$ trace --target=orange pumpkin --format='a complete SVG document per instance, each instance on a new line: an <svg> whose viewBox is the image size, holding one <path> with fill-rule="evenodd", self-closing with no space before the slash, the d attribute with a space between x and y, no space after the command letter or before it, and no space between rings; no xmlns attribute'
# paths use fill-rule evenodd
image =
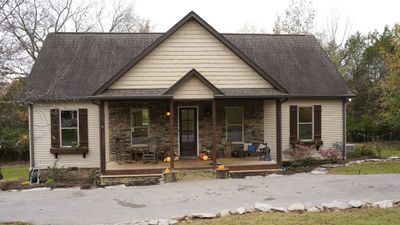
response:
<svg viewBox="0 0 400 225"><path fill-rule="evenodd" d="M218 166L217 169L218 170L225 170L225 166L222 164Z"/></svg>
<svg viewBox="0 0 400 225"><path fill-rule="evenodd" d="M164 170L164 173L171 173L171 169L167 168Z"/></svg>

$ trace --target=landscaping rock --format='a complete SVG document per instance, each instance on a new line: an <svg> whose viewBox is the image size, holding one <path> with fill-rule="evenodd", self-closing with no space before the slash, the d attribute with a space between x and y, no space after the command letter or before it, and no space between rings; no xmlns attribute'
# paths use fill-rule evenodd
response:
<svg viewBox="0 0 400 225"><path fill-rule="evenodd" d="M366 206L367 205L366 202L358 200L351 200L353 201L349 201L348 204L349 205L353 208L361 208Z"/></svg>
<svg viewBox="0 0 400 225"><path fill-rule="evenodd" d="M288 211L291 212L301 212L305 210L305 206L301 203L295 203L293 204L288 207Z"/></svg>
<svg viewBox="0 0 400 225"><path fill-rule="evenodd" d="M128 187L124 184L120 184L122 185L116 185L106 186L105 189L109 189L120 188L126 188Z"/></svg>
<svg viewBox="0 0 400 225"><path fill-rule="evenodd" d="M285 175L277 174L269 174L268 177L280 177Z"/></svg>
<svg viewBox="0 0 400 225"><path fill-rule="evenodd" d="M217 215L212 213L192 213L191 216L192 218L207 219L212 219L217 217Z"/></svg>
<svg viewBox="0 0 400 225"><path fill-rule="evenodd" d="M342 165L340 164L323 164L325 165L321 165L321 167L326 168L333 168L342 167Z"/></svg>
<svg viewBox="0 0 400 225"><path fill-rule="evenodd" d="M390 160L400 160L400 157L396 156L392 156L392 157L387 158Z"/></svg>
<svg viewBox="0 0 400 225"><path fill-rule="evenodd" d="M255 203L255 204L254 208L259 211L263 212L267 212L271 211L271 208L272 206L268 204L264 203Z"/></svg>
<svg viewBox="0 0 400 225"><path fill-rule="evenodd" d="M307 209L307 212L320 212L321 210L321 209L315 206L312 207Z"/></svg>
<svg viewBox="0 0 400 225"><path fill-rule="evenodd" d="M330 203L324 203L320 205L325 209L331 210L334 209L339 209L341 210L351 208L351 206L346 203L338 201L334 201Z"/></svg>
<svg viewBox="0 0 400 225"><path fill-rule="evenodd" d="M282 207L271 207L271 211L276 212L287 212L287 209Z"/></svg>
<svg viewBox="0 0 400 225"><path fill-rule="evenodd" d="M230 215L230 211L228 210L222 210L218 213L219 217L224 218L222 217L226 217Z"/></svg>
<svg viewBox="0 0 400 225"><path fill-rule="evenodd" d="M375 202L372 204L372 207L385 208L392 208L393 206L393 200L385 200L381 201Z"/></svg>
<svg viewBox="0 0 400 225"><path fill-rule="evenodd" d="M381 162L385 160L382 159L365 159L365 162Z"/></svg>
<svg viewBox="0 0 400 225"><path fill-rule="evenodd" d="M328 172L326 168L319 167L317 168L316 168L312 171L309 173L316 175L324 175L328 173Z"/></svg>
<svg viewBox="0 0 400 225"><path fill-rule="evenodd" d="M172 216L171 219L173 220L182 221L186 219L186 215L174 215L176 216Z"/></svg>
<svg viewBox="0 0 400 225"><path fill-rule="evenodd" d="M49 191L52 189L48 187L41 187L39 188L35 188L22 190L21 192L28 192L43 191Z"/></svg>
<svg viewBox="0 0 400 225"><path fill-rule="evenodd" d="M245 214L247 211L245 207L240 207L238 208L237 208L236 212L240 215Z"/></svg>

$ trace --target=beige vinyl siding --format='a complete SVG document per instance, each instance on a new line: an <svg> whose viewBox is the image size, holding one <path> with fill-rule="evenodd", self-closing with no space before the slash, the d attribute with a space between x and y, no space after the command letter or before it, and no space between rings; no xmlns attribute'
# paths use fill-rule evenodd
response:
<svg viewBox="0 0 400 225"><path fill-rule="evenodd" d="M209 99L213 98L213 92L204 84L197 78L196 77L192 77L184 83L182 84L174 91L173 96L174 99Z"/></svg>
<svg viewBox="0 0 400 225"><path fill-rule="evenodd" d="M214 85L218 88L273 88L270 84L222 43L195 21L190 20L179 29L144 58L112 85L109 89L124 89L147 88L168 88L193 68L197 70Z"/></svg>
<svg viewBox="0 0 400 225"><path fill-rule="evenodd" d="M326 99L312 100L290 99L282 104L282 149L283 151L289 148L289 140L290 136L289 123L289 109L290 105L305 106L321 105L321 132L323 144L322 148L323 147L330 147L336 142L342 142L343 137L342 108L342 99Z"/></svg>
<svg viewBox="0 0 400 225"><path fill-rule="evenodd" d="M276 160L277 153L276 144L276 104L275 100L265 100L264 103L264 142L268 143L269 148L270 146L271 152L271 159Z"/></svg>
<svg viewBox="0 0 400 225"><path fill-rule="evenodd" d="M100 167L99 125L99 107L91 103L80 102L82 103L42 103L34 104L33 109L34 149L34 153L35 167L40 168L45 168L53 166L56 161L58 166L87 168L96 168ZM85 158L83 158L82 154L72 155L58 155L58 159L55 159L54 155L50 153L51 141L50 111L51 109L70 110L76 110L80 108L88 108L88 141L89 151Z"/></svg>

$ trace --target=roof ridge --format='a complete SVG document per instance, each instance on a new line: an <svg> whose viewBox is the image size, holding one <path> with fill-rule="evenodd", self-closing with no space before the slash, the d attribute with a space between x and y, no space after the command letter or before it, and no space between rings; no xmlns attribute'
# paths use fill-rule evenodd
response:
<svg viewBox="0 0 400 225"><path fill-rule="evenodd" d="M99 35L112 35L137 34L163 34L166 32L52 32L48 34L51 35L58 35L60 34L65 35L63 34L72 35L84 35L88 34ZM238 33L229 32L225 33L219 33L222 35L246 35L275 36L277 37L282 36L315 36L312 34L282 34L262 33Z"/></svg>

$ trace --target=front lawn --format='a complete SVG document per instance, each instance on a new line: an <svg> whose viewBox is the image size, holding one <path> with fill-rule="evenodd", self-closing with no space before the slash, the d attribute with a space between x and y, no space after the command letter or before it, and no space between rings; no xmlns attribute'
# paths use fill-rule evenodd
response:
<svg viewBox="0 0 400 225"><path fill-rule="evenodd" d="M3 175L3 179L4 181L21 179L28 179L29 168L29 164L18 164L16 165L2 165L1 167L1 171Z"/></svg>
<svg viewBox="0 0 400 225"><path fill-rule="evenodd" d="M214 225L222 224L237 225L245 224L252 225L260 224L271 225L313 225L317 224L322 225L341 225L345 224L360 225L390 225L398 224L400 220L400 208L382 209L371 208L369 209L357 209L340 212L301 213L261 213L230 216L211 220L195 220L186 222L182 224L201 225L205 224Z"/></svg>
<svg viewBox="0 0 400 225"><path fill-rule="evenodd" d="M328 171L332 174L354 175L361 174L363 175L368 174L379 174L396 173L400 173L400 161L385 161L383 162L368 162L360 164L353 164L349 166L334 168L333 168Z"/></svg>

